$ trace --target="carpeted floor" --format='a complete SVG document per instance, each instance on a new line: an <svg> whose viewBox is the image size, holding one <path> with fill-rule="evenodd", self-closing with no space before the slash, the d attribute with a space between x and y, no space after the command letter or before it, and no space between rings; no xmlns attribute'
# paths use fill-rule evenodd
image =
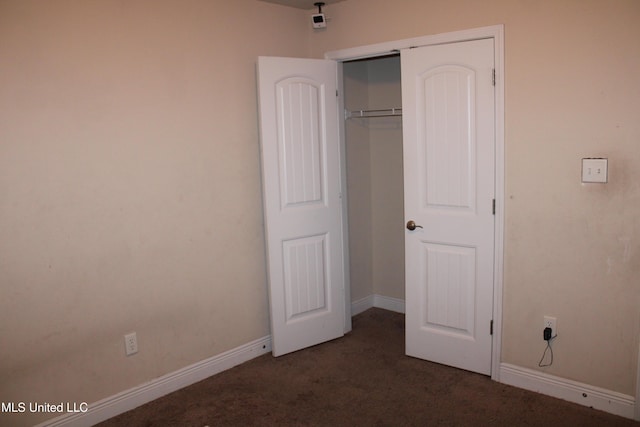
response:
<svg viewBox="0 0 640 427"><path fill-rule="evenodd" d="M634 421L539 394L497 383L484 376L404 356L404 315L379 309L371 309L353 318L353 331L343 338L278 358L267 354L102 423L102 427L139 426L401 426L639 426Z"/></svg>

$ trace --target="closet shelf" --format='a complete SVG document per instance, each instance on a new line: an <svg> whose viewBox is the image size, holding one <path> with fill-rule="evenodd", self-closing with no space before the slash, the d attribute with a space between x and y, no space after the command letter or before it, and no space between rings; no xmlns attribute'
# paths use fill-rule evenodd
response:
<svg viewBox="0 0 640 427"><path fill-rule="evenodd" d="M402 116L402 108L392 108L388 109L366 110L354 110L350 111L345 109L345 119L354 118L362 118L381 117L398 116Z"/></svg>

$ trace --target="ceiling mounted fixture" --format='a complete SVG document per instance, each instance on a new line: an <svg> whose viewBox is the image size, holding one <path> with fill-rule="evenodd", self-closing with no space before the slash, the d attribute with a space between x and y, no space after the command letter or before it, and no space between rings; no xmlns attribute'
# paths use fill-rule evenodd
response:
<svg viewBox="0 0 640 427"><path fill-rule="evenodd" d="M325 4L324 2L317 2L313 4L315 5L314 6L318 7L318 13L312 15L312 24L314 29L325 28L326 28L326 21L325 16L322 12L322 6L326 5Z"/></svg>

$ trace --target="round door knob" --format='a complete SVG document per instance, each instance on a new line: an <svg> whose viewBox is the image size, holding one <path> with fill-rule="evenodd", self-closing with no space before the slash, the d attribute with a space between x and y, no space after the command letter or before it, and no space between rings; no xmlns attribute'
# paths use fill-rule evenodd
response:
<svg viewBox="0 0 640 427"><path fill-rule="evenodd" d="M420 225L417 225L414 220L409 220L406 225L406 228L411 231L415 230L417 228L424 228Z"/></svg>

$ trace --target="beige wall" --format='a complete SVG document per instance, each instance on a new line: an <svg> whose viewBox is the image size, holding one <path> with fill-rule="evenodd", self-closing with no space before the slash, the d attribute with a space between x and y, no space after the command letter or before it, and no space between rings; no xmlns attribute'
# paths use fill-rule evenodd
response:
<svg viewBox="0 0 640 427"><path fill-rule="evenodd" d="M186 0L88 1L1 0L0 5L0 211L0 395L3 401L96 401L268 334L254 64L257 55L322 56L326 51L391 40L502 23L506 33L506 221L503 361L534 369L541 353L540 325L545 314L558 316L559 335L554 365L545 372L633 395L640 315L638 223L640 216L640 48L640 4L636 1L473 1L397 0L390 2L347 0L325 8L331 20L326 31L310 31L307 12L250 0ZM580 157L605 156L610 158L610 184L584 187L579 182ZM130 359L123 356L123 334L136 330L141 352ZM1 417L0 424L33 424L45 417Z"/></svg>
<svg viewBox="0 0 640 427"><path fill-rule="evenodd" d="M29 402L96 401L269 334L256 104L255 64L257 55L304 56L307 19L303 11L250 0L145 0L127 1L105 0L6 0L0 1L0 372L0 400ZM134 330L138 334L139 354L128 358L124 356L123 334ZM0 425L33 424L48 416L0 415Z"/></svg>
<svg viewBox="0 0 640 427"><path fill-rule="evenodd" d="M330 19L327 30L312 33L310 46L315 57L328 51L387 41L497 24L505 24L506 102L506 218L502 361L535 370L545 345L541 338L543 315L557 316L559 337L554 344L555 360L544 372L634 396L640 313L640 117L640 2L633 0L601 1L597 0L527 1L504 0L472 1L399 0L372 4L367 0L350 0L325 7ZM584 185L580 183L581 158L595 156L609 157L609 183L605 185Z"/></svg>
<svg viewBox="0 0 640 427"><path fill-rule="evenodd" d="M347 158L347 182L349 217L349 246L352 302L375 294L404 300L404 255L402 145L402 123L400 117L377 117L373 118L352 118L345 122ZM345 106L346 110L383 109L401 106L400 68L399 57L344 63L344 86Z"/></svg>
<svg viewBox="0 0 640 427"><path fill-rule="evenodd" d="M404 299L404 194L402 156L402 121L400 117L370 118L367 124L370 130L372 177L373 273L373 293L394 298ZM401 106L400 63L399 56L374 60L370 60L368 65L369 73L369 109L386 109Z"/></svg>
<svg viewBox="0 0 640 427"><path fill-rule="evenodd" d="M373 294L373 259L372 252L373 242L371 205L372 201L372 178L370 133L366 120L358 119L345 120L346 158L349 246L351 300L355 302ZM367 62L353 62L344 65L343 73L344 83L344 97L345 109L352 110L367 108L369 104L368 75Z"/></svg>

